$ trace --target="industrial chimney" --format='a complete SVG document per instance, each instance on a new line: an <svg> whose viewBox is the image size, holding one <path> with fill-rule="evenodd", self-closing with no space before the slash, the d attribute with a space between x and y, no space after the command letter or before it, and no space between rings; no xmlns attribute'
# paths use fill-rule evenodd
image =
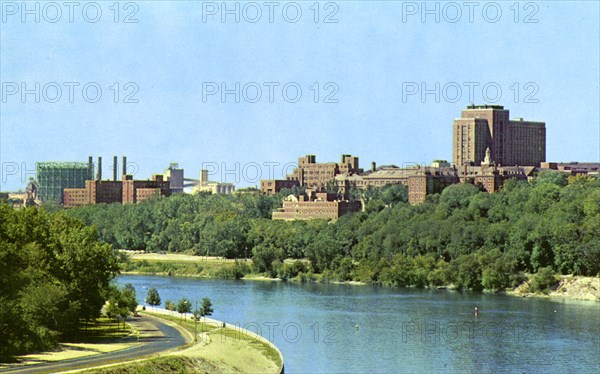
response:
<svg viewBox="0 0 600 374"><path fill-rule="evenodd" d="M122 156L122 176L125 177L123 176L127 175L127 160L126 156Z"/></svg>
<svg viewBox="0 0 600 374"><path fill-rule="evenodd" d="M113 156L113 181L117 181L117 176L118 164L118 160L117 156Z"/></svg>
<svg viewBox="0 0 600 374"><path fill-rule="evenodd" d="M374 173L376 170L376 162L373 161L371 164L371 169Z"/></svg>
<svg viewBox="0 0 600 374"><path fill-rule="evenodd" d="M93 158L94 157L90 156L88 158L88 171L87 180L92 180L94 177L94 173Z"/></svg>
<svg viewBox="0 0 600 374"><path fill-rule="evenodd" d="M102 179L102 157L99 156L98 159L98 166L97 175L96 179L99 181L103 180Z"/></svg>

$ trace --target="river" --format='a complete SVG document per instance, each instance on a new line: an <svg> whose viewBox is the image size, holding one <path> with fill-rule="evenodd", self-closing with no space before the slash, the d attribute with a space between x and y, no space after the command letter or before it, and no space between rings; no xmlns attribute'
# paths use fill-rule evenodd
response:
<svg viewBox="0 0 600 374"><path fill-rule="evenodd" d="M356 373L509 372L598 373L600 369L600 304L596 302L559 301L531 298L519 298L501 295L463 293L440 290L421 290L333 284L292 284L283 282L210 280L193 278L132 275L122 275L117 279L120 284L131 283L136 289L139 301L142 305L148 288L156 286L163 302L170 299L176 302L183 297L200 302L202 297L210 297L214 307L213 318L242 326L273 341L283 353L287 373L348 372ZM479 310L478 317L473 313L476 306Z"/></svg>

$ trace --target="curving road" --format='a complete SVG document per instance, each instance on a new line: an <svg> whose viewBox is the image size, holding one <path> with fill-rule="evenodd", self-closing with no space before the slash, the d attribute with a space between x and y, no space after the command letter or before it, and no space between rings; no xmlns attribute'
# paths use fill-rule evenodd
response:
<svg viewBox="0 0 600 374"><path fill-rule="evenodd" d="M47 363L16 367L0 369L1 373L38 373L43 372L47 373L58 372L94 367L112 363L124 362L138 359L152 355L161 352L170 350L185 344L186 339L179 330L166 324L160 319L150 316L144 315L129 322L138 328L144 336L139 339L141 346L138 346L114 352L105 353L92 356L73 359L52 363ZM136 342L138 338L128 338Z"/></svg>

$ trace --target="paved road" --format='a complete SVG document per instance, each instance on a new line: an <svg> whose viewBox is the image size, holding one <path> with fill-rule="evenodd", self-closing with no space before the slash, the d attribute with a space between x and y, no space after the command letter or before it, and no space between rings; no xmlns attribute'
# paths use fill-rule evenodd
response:
<svg viewBox="0 0 600 374"><path fill-rule="evenodd" d="M105 364L134 360L160 352L169 350L185 344L186 340L179 330L164 323L159 319L145 315L130 322L138 327L142 332L143 336L145 331L149 336L140 338L141 346L138 346L114 352L67 360L54 363L47 363L10 368L0 369L1 373L36 373L43 372L48 373L72 370L98 366ZM137 342L137 337L132 339Z"/></svg>

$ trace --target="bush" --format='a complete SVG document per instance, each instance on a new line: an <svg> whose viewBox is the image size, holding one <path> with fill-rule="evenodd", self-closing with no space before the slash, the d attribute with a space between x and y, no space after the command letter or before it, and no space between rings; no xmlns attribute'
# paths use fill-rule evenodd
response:
<svg viewBox="0 0 600 374"><path fill-rule="evenodd" d="M334 261L339 264L334 272L334 278L338 281L347 281L352 280L352 277L355 267L351 258L346 257L338 261Z"/></svg>
<svg viewBox="0 0 600 374"><path fill-rule="evenodd" d="M303 273L299 273L297 277L294 278L294 280L297 280L303 283L310 282L315 282L319 280L319 276L318 278L314 273L310 272L305 273L301 272Z"/></svg>
<svg viewBox="0 0 600 374"><path fill-rule="evenodd" d="M443 260L439 260L436 264L435 270L430 271L427 277L428 282L430 286L438 287L447 286L453 283L452 274L449 263Z"/></svg>
<svg viewBox="0 0 600 374"><path fill-rule="evenodd" d="M243 278L246 274L250 273L250 268L248 264L244 261L240 261L236 260L233 266L225 266L217 270L214 274L215 278L226 279L239 279Z"/></svg>
<svg viewBox="0 0 600 374"><path fill-rule="evenodd" d="M303 273L307 271L306 265L301 260L297 260L292 263L285 263L279 268L278 273L278 277L283 280L286 280L297 277L301 273Z"/></svg>
<svg viewBox="0 0 600 374"><path fill-rule="evenodd" d="M509 283L509 279L508 275L500 271L494 267L488 267L483 270L482 277L482 284L485 289L496 292L505 289Z"/></svg>
<svg viewBox="0 0 600 374"><path fill-rule="evenodd" d="M530 290L533 292L541 292L545 294L548 294L550 290L557 282L556 276L554 270L550 267L544 267L539 269L537 273L533 276L530 285Z"/></svg>
<svg viewBox="0 0 600 374"><path fill-rule="evenodd" d="M517 273L511 274L509 277L510 283L510 287L515 288L525 281L526 281L527 277L526 276L523 272L519 272Z"/></svg>
<svg viewBox="0 0 600 374"><path fill-rule="evenodd" d="M462 255L452 262L452 268L456 275L455 284L458 289L480 291L483 289L481 278L482 278L481 270L477 254L471 254L469 255Z"/></svg>

